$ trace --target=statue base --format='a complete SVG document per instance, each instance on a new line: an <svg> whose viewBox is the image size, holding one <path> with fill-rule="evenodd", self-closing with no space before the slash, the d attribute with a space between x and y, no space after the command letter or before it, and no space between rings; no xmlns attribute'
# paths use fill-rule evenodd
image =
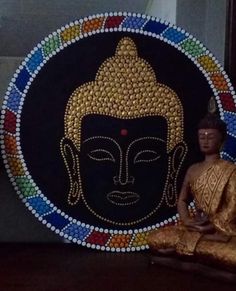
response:
<svg viewBox="0 0 236 291"><path fill-rule="evenodd" d="M229 282L235 282L236 284L236 273L235 273L210 266L202 264L202 263L190 261L190 258L186 257L182 258L178 257L172 257L157 255L153 255L151 256L150 257L150 264L153 265L157 264L158 265L163 266L177 270L194 273L195 274L199 274L209 278L213 278L219 280Z"/></svg>

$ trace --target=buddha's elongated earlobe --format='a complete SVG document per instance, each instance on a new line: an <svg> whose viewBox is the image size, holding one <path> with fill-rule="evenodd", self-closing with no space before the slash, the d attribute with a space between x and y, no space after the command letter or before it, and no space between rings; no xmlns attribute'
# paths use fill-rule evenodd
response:
<svg viewBox="0 0 236 291"><path fill-rule="evenodd" d="M165 187L165 198L166 202L169 207L173 207L176 206L177 202L178 194L177 185L179 172L187 152L187 145L183 142L182 142L175 146L175 147L171 152L169 158L169 167L166 186Z"/></svg>
<svg viewBox="0 0 236 291"><path fill-rule="evenodd" d="M66 138L62 138L60 145L61 152L68 174L70 183L70 187L68 195L68 204L73 205L77 204L80 198L81 194L81 185L79 171L79 156L77 151L71 140Z"/></svg>

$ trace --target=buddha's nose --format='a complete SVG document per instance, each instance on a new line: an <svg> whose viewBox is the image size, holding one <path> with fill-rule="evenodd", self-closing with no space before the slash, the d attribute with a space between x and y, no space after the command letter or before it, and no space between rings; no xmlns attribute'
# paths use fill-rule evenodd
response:
<svg viewBox="0 0 236 291"><path fill-rule="evenodd" d="M117 176L117 175L113 177L113 181L115 185L121 185L134 184L135 178L133 176L127 177L124 179L121 178L121 176Z"/></svg>

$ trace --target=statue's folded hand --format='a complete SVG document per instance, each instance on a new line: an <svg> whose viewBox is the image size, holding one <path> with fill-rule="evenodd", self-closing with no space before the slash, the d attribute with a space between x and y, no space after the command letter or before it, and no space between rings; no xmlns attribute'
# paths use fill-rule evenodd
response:
<svg viewBox="0 0 236 291"><path fill-rule="evenodd" d="M209 220L208 216L204 214L200 216L197 216L194 220L194 224L200 226L206 225L210 223Z"/></svg>
<svg viewBox="0 0 236 291"><path fill-rule="evenodd" d="M183 221L184 226L190 231L197 231L203 233L210 233L214 232L215 228L214 228L213 224L211 224L206 216L202 217L190 218L188 218Z"/></svg>
<svg viewBox="0 0 236 291"><path fill-rule="evenodd" d="M224 233L217 231L211 234L205 234L203 237L204 240L214 241L223 242L225 243L229 241L231 237L227 235L224 234Z"/></svg>
<svg viewBox="0 0 236 291"><path fill-rule="evenodd" d="M186 228L190 231L198 231L196 228L196 227L198 224L198 223L195 219L191 218L186 218L188 219L183 220L183 223Z"/></svg>
<svg viewBox="0 0 236 291"><path fill-rule="evenodd" d="M195 230L196 231L203 233L203 234L214 233L215 231L214 225L208 222L209 223L207 223L203 225L199 225L195 224L193 227Z"/></svg>

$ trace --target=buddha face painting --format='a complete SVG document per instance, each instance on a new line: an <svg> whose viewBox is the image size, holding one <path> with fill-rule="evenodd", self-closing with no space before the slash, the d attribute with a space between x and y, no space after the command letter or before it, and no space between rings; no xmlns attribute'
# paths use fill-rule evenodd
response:
<svg viewBox="0 0 236 291"><path fill-rule="evenodd" d="M95 81L86 83L76 89L72 94L67 104L65 115L65 135L61 141L61 151L70 180L70 188L68 192L67 203L72 207L80 203L84 203L86 207L93 215L102 220L115 225L134 225L148 218L158 211L164 203L169 207L176 206L177 192L176 186L178 175L187 150L183 138L183 115L181 102L175 92L167 86L157 82L155 74L151 67L145 60L138 57L137 48L131 38L123 37L118 44L115 55L103 62L96 75Z"/></svg>
<svg viewBox="0 0 236 291"><path fill-rule="evenodd" d="M61 237L79 245L103 251L120 252L140 251L147 248L147 235L155 228L159 228L178 223L175 204L187 167L203 158L197 143L196 132L199 120L206 112L211 95L216 102L220 117L227 122L228 136L221 153L222 158L235 161L235 93L229 78L213 55L198 40L182 29L151 17L134 13L113 13L109 12L76 20L56 30L35 46L22 62L12 78L3 101L1 120L1 149L3 161L8 175L17 195L40 222ZM190 202L190 212L194 211L194 205Z"/></svg>

